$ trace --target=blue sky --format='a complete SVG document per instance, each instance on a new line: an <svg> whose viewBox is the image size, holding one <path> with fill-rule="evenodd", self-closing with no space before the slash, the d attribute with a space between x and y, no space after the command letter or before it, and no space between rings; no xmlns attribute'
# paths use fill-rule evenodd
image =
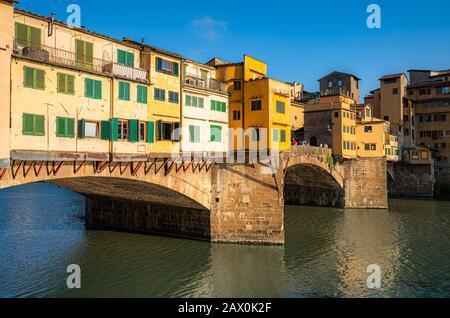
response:
<svg viewBox="0 0 450 318"><path fill-rule="evenodd" d="M231 62L241 61L244 53L269 63L269 76L280 80L302 82L309 91L318 90L317 79L334 70L353 73L363 79L362 86L363 95L378 86L378 78L385 74L404 72L410 69L450 69L450 20L448 16L450 1L444 0L415 1L397 0L285 1L255 1L251 0L205 1L201 0L181 1L128 1L129 6L119 6L117 1L67 0L50 1L22 0L17 7L45 15L55 12L57 19L65 21L68 16L66 9L70 3L80 4L82 14L81 23L88 29L120 39L125 36L137 40L145 39L146 43L181 54L186 57L203 62L215 56ZM369 14L365 11L370 3L380 4L382 29L369 29L365 23Z"/></svg>

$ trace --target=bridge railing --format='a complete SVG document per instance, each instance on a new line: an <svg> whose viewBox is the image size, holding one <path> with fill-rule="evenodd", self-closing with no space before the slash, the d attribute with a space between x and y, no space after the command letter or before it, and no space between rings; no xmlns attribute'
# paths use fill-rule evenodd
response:
<svg viewBox="0 0 450 318"><path fill-rule="evenodd" d="M303 145L295 145L297 146L292 146L292 153L295 155L309 155L324 156L328 156L332 154L332 150L330 148L318 147Z"/></svg>

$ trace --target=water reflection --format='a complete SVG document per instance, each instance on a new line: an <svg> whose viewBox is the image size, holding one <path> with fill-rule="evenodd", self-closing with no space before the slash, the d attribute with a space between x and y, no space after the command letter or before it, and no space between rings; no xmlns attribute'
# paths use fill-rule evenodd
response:
<svg viewBox="0 0 450 318"><path fill-rule="evenodd" d="M0 294L4 297L201 297L439 297L450 296L450 257L448 248L450 241L450 202L393 200L389 211L365 210L347 210L307 207L286 207L286 243L285 247L222 245L153 236L97 231L84 231L84 198L49 184L34 184L0 191L0 238L2 245L0 252ZM82 289L69 291L65 286L67 264L80 264L82 272ZM382 289L370 291L366 285L368 264L379 264L382 270Z"/></svg>

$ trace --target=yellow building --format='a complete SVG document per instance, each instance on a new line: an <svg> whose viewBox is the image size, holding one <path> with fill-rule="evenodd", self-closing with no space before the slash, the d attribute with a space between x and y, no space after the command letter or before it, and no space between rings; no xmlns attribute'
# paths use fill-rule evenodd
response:
<svg viewBox="0 0 450 318"><path fill-rule="evenodd" d="M312 146L332 147L333 155L348 159L357 157L357 153L356 122L357 122L356 113L355 100L340 94L334 95L321 96L319 103L315 104L306 104L304 113L305 123L305 141Z"/></svg>
<svg viewBox="0 0 450 318"><path fill-rule="evenodd" d="M216 59L211 60L208 64L217 68L217 79L221 81L226 82L230 96L230 127L233 133L230 143L231 150L289 150L291 146L290 117L290 85L267 77L267 64L248 56L244 54L244 61L240 63L229 63Z"/></svg>

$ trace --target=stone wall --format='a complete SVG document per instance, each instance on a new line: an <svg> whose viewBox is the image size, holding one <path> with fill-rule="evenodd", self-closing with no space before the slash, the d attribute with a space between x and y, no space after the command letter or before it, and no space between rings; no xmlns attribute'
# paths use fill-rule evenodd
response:
<svg viewBox="0 0 450 318"><path fill-rule="evenodd" d="M214 166L212 180L213 195L211 213L211 238L213 242L269 244L284 244L284 213L283 190L283 171L277 171L275 176L267 173L261 164L249 165L242 164L231 165L222 164Z"/></svg>
<svg viewBox="0 0 450 318"><path fill-rule="evenodd" d="M397 163L390 163L388 169L389 175L388 190L390 196L425 197L433 197L434 191L434 168L430 165L413 165L402 162Z"/></svg>
<svg viewBox="0 0 450 318"><path fill-rule="evenodd" d="M160 205L147 202L143 202L128 200L117 200L110 197L103 197L95 196L86 198L86 229L101 229L125 231L150 234L156 234L180 237L185 237L193 239L210 240L210 212L205 210L176 206L166 205Z"/></svg>
<svg viewBox="0 0 450 318"><path fill-rule="evenodd" d="M387 182L387 166L385 158L360 158L348 161L342 163L345 177L345 206L348 208L373 208L384 209L388 207Z"/></svg>

